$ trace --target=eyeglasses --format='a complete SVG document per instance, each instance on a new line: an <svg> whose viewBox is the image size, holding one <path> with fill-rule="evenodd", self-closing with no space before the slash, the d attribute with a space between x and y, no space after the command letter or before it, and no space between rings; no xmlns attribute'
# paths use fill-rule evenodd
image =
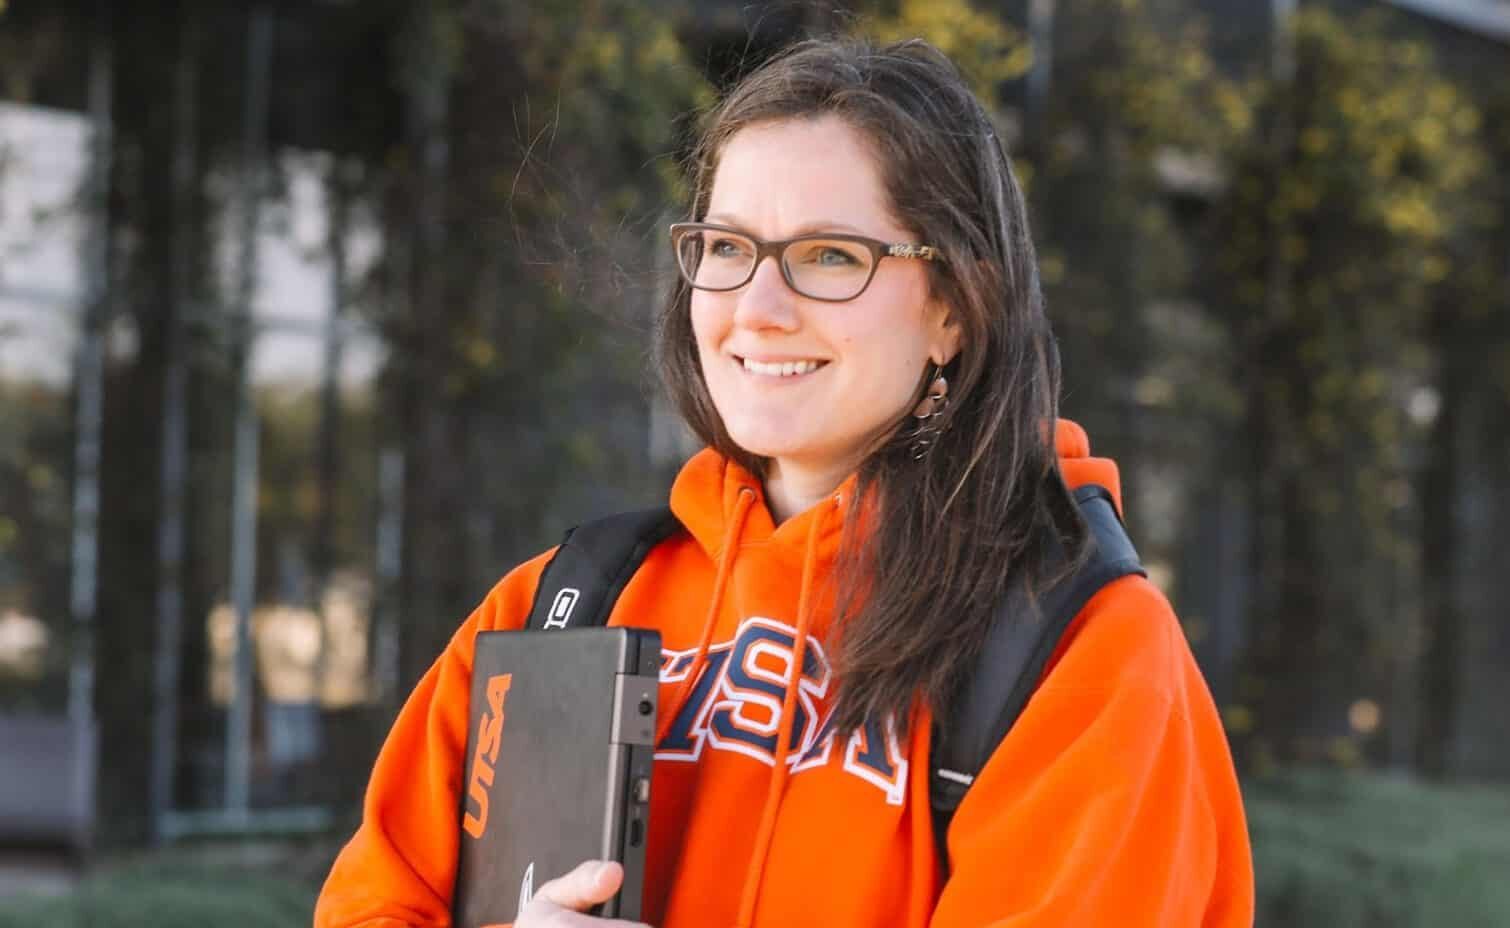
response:
<svg viewBox="0 0 1510 928"><path fill-rule="evenodd" d="M739 289L751 280L761 260L768 256L775 257L788 286L798 294L821 301L840 302L855 299L868 287L882 258L891 257L939 260L938 251L930 245L890 244L869 237L836 233L806 235L784 240L765 242L726 226L704 223L675 223L669 228L681 275L693 288L719 292Z"/></svg>

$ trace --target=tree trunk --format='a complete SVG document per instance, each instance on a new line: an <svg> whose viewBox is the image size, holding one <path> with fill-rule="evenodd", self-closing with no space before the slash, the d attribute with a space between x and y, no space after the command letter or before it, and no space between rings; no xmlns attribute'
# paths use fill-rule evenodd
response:
<svg viewBox="0 0 1510 928"><path fill-rule="evenodd" d="M1462 614L1457 601L1460 528L1457 523L1460 425L1465 397L1464 371L1472 371L1463 355L1461 339L1445 338L1441 354L1440 408L1426 447L1427 460L1422 482L1423 651L1420 668L1420 710L1417 728L1416 761L1423 774L1441 780L1451 771L1451 745L1459 702L1459 681L1462 671Z"/></svg>
<svg viewBox="0 0 1510 928"><path fill-rule="evenodd" d="M198 173L196 144L199 26L193 8L183 9L174 82L174 140L171 172L173 205L168 242L171 270L169 299L166 308L166 333L157 544L157 632L154 653L154 689L151 786L149 804L154 841L162 842L164 817L174 805L174 776L178 753L180 680L184 596L183 579L188 442L186 333L194 285L195 202Z"/></svg>

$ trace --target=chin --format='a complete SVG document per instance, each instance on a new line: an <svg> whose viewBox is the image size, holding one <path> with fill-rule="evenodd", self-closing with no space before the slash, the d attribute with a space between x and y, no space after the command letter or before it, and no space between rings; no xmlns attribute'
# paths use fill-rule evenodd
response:
<svg viewBox="0 0 1510 928"><path fill-rule="evenodd" d="M817 451L816 443L804 441L794 434L790 428L779 428L726 426L730 438L741 450L753 456L770 459L779 458L806 457Z"/></svg>

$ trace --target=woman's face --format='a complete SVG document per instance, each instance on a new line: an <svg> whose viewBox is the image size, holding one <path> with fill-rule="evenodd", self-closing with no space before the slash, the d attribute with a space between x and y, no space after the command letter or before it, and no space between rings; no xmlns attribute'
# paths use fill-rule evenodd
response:
<svg viewBox="0 0 1510 928"><path fill-rule="evenodd" d="M806 298L788 287L774 259L763 259L749 282L733 292L691 291L691 318L706 384L728 434L745 452L773 459L781 469L845 473L857 466L874 441L909 413L928 363L946 363L958 350L959 331L943 305L929 298L927 262L919 258L882 258L867 289L852 301L836 303ZM875 160L858 132L835 116L753 125L737 132L725 145L717 167L705 221L732 227L761 240L784 239L815 232L859 234L890 243L919 242L893 219Z"/></svg>

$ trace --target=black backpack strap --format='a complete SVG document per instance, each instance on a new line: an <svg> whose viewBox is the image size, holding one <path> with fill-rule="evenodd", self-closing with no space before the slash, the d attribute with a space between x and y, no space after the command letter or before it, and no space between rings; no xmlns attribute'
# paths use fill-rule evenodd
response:
<svg viewBox="0 0 1510 928"><path fill-rule="evenodd" d="M667 507L658 508L624 513L584 523L568 531L560 547L547 565L538 583L526 629L547 630L605 625L617 598L651 550L681 527Z"/></svg>
<svg viewBox="0 0 1510 928"><path fill-rule="evenodd" d="M1078 570L1037 597L1036 609L1025 588L1011 588L973 669L948 717L946 728L935 727L930 772L930 797L940 858L947 865L946 836L953 815L974 779L1024 709L1065 630L1095 593L1112 581L1128 574L1146 575L1117 512L1110 492L1097 484L1078 487L1073 494L1089 529L1089 556ZM1064 563L1065 553L1055 538L1045 565L1049 574Z"/></svg>

